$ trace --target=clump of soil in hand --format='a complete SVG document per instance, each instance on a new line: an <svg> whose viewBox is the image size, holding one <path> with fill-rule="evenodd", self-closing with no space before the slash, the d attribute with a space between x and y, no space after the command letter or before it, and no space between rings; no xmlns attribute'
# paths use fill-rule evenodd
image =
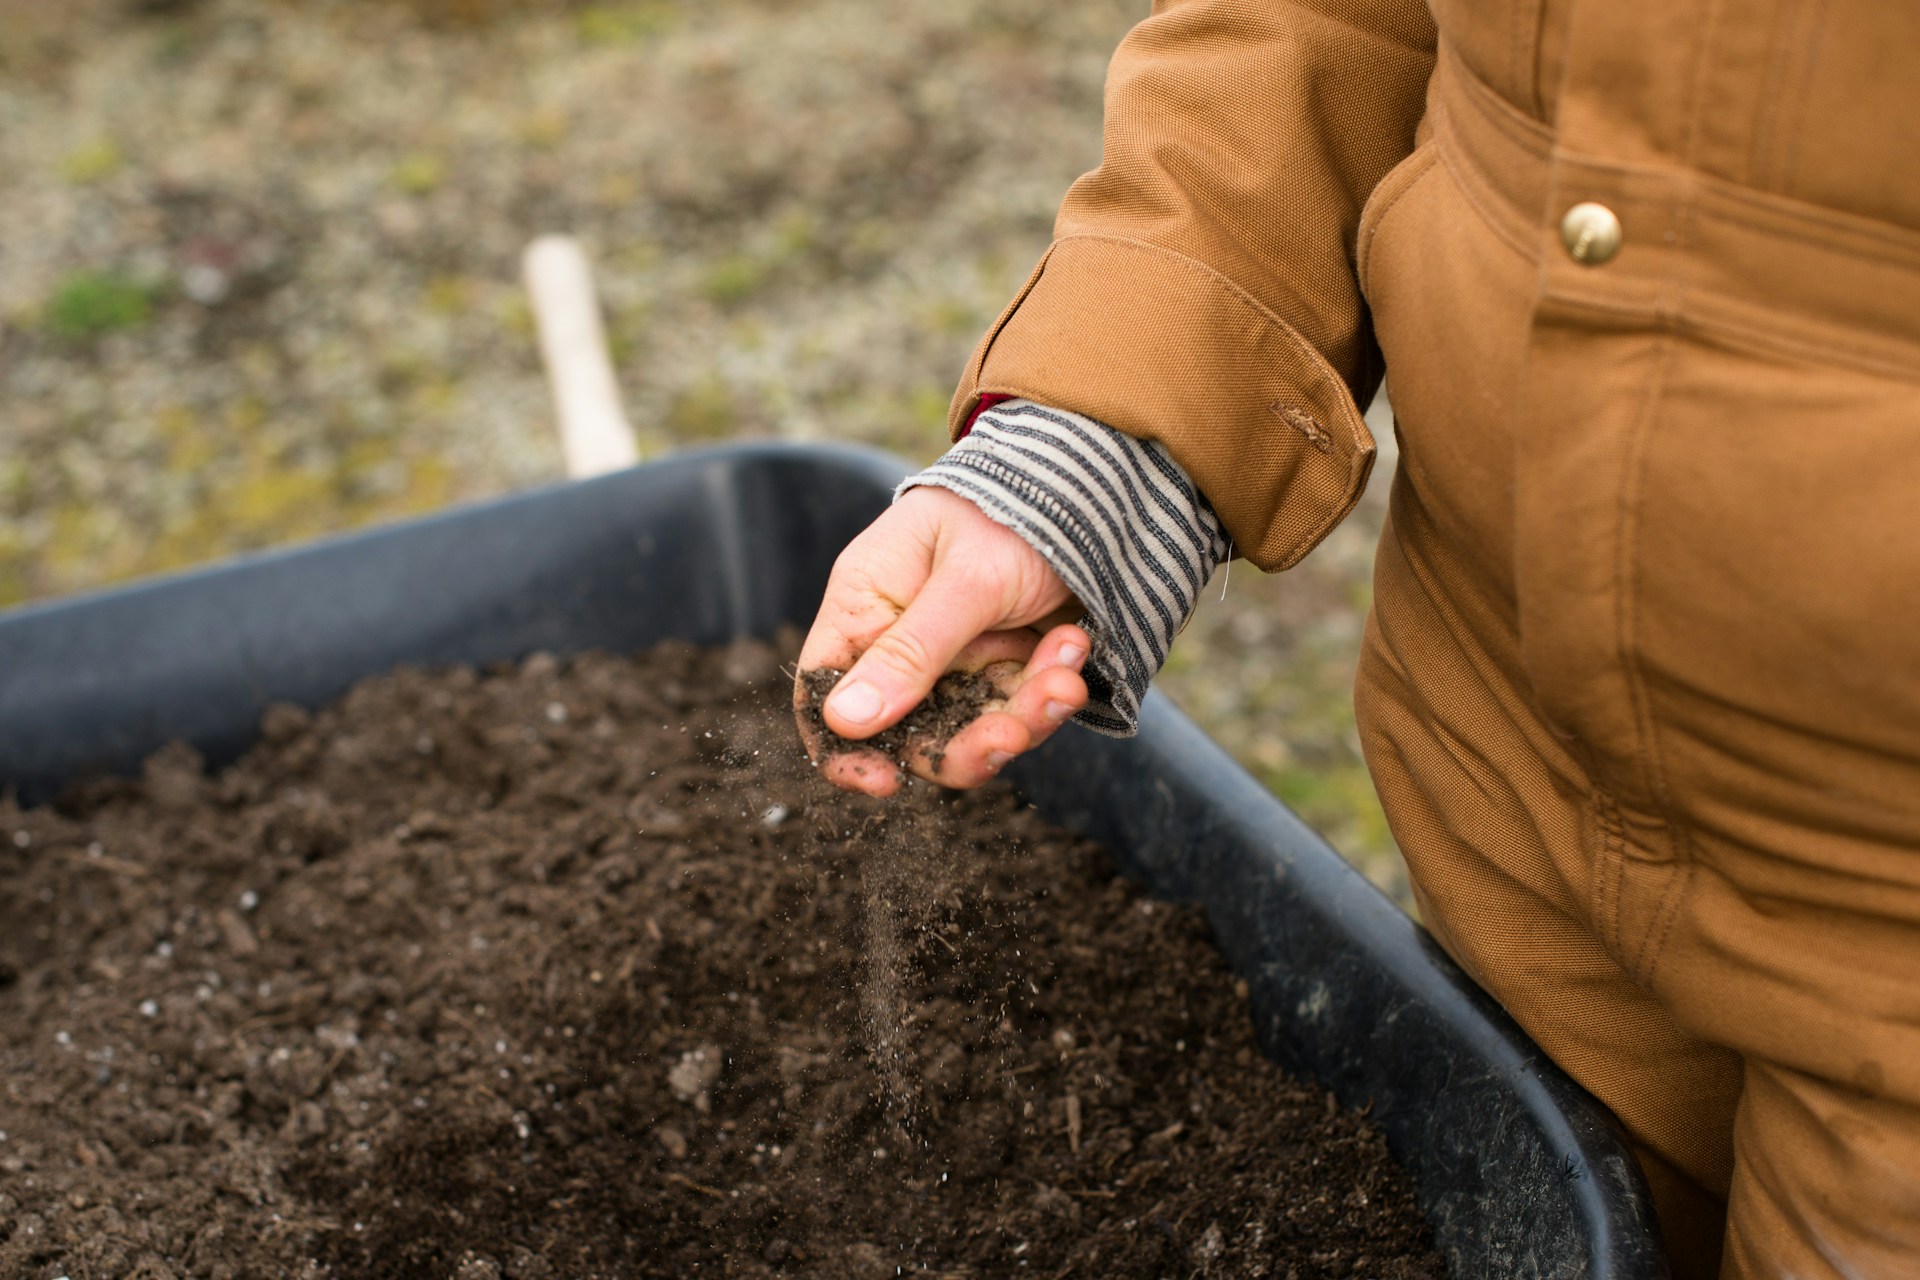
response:
<svg viewBox="0 0 1920 1280"><path fill-rule="evenodd" d="M249 755L211 778L185 747L159 752L139 779L95 783L32 812L0 799L0 1268L5 1276L478 1278L1032 1276L1436 1277L1441 1273L1401 1175L1364 1119L1284 1076L1257 1053L1245 1003L1194 912L1145 899L1098 847L1049 826L1001 785L959 796L916 785L885 805L832 790L805 766L772 650L666 647L636 661L606 656L370 679L319 714L275 707Z"/></svg>
<svg viewBox="0 0 1920 1280"><path fill-rule="evenodd" d="M821 758L857 751L877 751L903 769L909 767L908 750L918 745L935 773L940 769L949 739L980 715L1004 702L1003 694L988 672L950 672L940 677L926 698L897 723L866 739L847 739L828 729L821 706L846 672L828 667L799 673L805 700L799 712L806 726L819 737Z"/></svg>

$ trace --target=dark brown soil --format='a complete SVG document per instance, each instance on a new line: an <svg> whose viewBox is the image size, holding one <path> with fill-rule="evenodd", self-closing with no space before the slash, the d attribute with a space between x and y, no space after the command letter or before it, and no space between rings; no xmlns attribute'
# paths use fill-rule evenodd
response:
<svg viewBox="0 0 1920 1280"><path fill-rule="evenodd" d="M252 754L213 778L180 746L156 754L140 779L92 784L49 809L0 811L0 1276L83 1277L785 1277L1438 1277L1402 1175L1363 1119L1284 1077L1256 1052L1244 1001L1194 913L1145 899L1095 846L1052 829L1000 787L958 797L918 784L886 804L832 791L798 751L775 652L742 647L528 662L490 673L402 671L366 682L320 714L275 707Z"/></svg>
<svg viewBox="0 0 1920 1280"><path fill-rule="evenodd" d="M989 672L949 672L941 677L925 699L897 723L865 739L846 739L827 727L821 705L846 672L828 667L800 672L799 680L806 696L799 710L811 730L819 736L822 758L846 752L876 751L904 769L909 766L909 752L920 751L937 773L950 737L1003 699Z"/></svg>

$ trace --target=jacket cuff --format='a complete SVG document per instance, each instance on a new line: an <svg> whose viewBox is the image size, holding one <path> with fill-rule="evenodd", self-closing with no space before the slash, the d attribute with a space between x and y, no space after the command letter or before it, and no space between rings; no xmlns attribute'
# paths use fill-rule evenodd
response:
<svg viewBox="0 0 1920 1280"><path fill-rule="evenodd" d="M1083 672L1090 704L1075 717L1079 723L1109 736L1130 736L1137 728L1140 702L1213 571L1230 553L1217 514L1162 445L1136 439L1078 415L1015 399L981 412L966 438L925 471L902 482L898 494L920 486L942 487L969 499L991 518L1018 534L1045 558L1087 610L1081 623L1094 643Z"/></svg>
<svg viewBox="0 0 1920 1280"><path fill-rule="evenodd" d="M977 348L951 406L948 426L956 437L985 392L1071 409L1136 438L1160 442L1213 502L1238 551L1264 570L1294 565L1350 511L1363 490L1375 454L1353 389L1299 333L1244 290L1199 261L1146 242L1102 235L1070 235L1057 240L1018 296Z"/></svg>

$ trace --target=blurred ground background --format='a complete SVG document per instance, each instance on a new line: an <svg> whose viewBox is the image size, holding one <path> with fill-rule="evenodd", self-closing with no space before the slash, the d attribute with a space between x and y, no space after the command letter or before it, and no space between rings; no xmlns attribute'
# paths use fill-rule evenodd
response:
<svg viewBox="0 0 1920 1280"><path fill-rule="evenodd" d="M592 254L627 406L647 453L743 437L864 441L925 461L944 445L944 408L967 351L1044 250L1058 197L1097 158L1101 83L1109 54L1146 0L637 0L608 4L519 0L0 0L0 606L557 479L562 469L517 256L536 233L573 232ZM1348 694L1389 463L1359 512L1299 570L1271 579L1242 566L1214 588L1178 648L1161 686L1370 875L1405 901L1404 876L1358 754Z"/></svg>

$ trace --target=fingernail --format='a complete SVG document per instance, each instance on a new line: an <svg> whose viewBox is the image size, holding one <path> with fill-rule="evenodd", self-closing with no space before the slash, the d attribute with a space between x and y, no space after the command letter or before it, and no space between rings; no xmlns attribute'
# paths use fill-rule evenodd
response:
<svg viewBox="0 0 1920 1280"><path fill-rule="evenodd" d="M1085 656L1085 649L1075 644L1066 644L1061 647L1058 652L1059 665L1070 667L1077 667Z"/></svg>
<svg viewBox="0 0 1920 1280"><path fill-rule="evenodd" d="M1056 700L1048 700L1043 709L1044 715L1049 721L1057 724L1063 722L1071 713L1071 707L1066 703Z"/></svg>
<svg viewBox="0 0 1920 1280"><path fill-rule="evenodd" d="M993 751L988 753L986 761L991 770L997 772L1014 758L1011 752Z"/></svg>
<svg viewBox="0 0 1920 1280"><path fill-rule="evenodd" d="M836 688L828 700L828 704L837 716L850 723L863 724L879 716L884 706L884 700L879 690L865 681L856 681Z"/></svg>

